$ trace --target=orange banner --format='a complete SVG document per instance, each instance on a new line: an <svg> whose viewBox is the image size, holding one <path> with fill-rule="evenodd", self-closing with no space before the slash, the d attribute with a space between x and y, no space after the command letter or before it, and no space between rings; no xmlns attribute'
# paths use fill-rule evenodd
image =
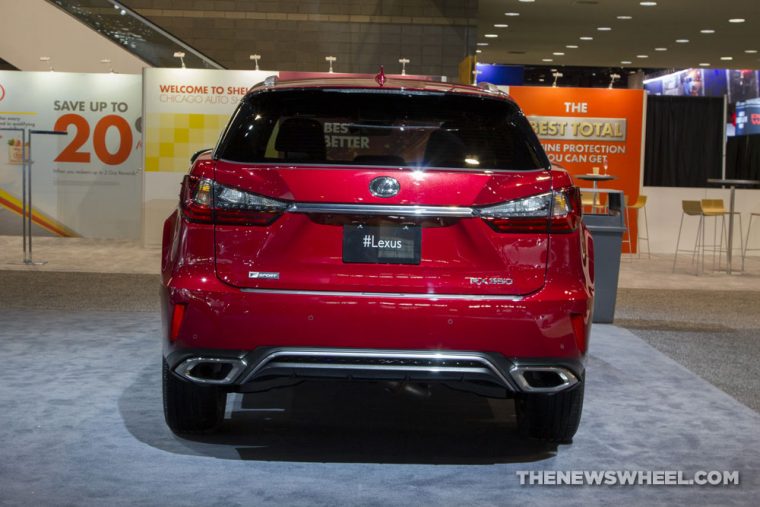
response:
<svg viewBox="0 0 760 507"><path fill-rule="evenodd" d="M565 168L574 176L597 172L613 176L613 180L598 183L599 188L622 190L631 205L638 198L642 180L641 170L642 166L643 126L645 94L643 90L551 87L514 87L509 87L509 93L524 111L552 162ZM631 215L630 226L634 249L636 244L636 232L635 215ZM591 188L594 183L574 178L577 186Z"/></svg>

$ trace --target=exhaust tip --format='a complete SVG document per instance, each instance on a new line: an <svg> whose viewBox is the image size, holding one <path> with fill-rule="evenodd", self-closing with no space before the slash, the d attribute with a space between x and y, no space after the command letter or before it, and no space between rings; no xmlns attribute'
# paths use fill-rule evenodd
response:
<svg viewBox="0 0 760 507"><path fill-rule="evenodd" d="M246 367L246 363L241 359L217 358L195 357L186 359L175 368L175 372L182 377L195 383L224 385L232 383Z"/></svg>
<svg viewBox="0 0 760 507"><path fill-rule="evenodd" d="M521 390L525 392L546 393L558 392L568 388L578 383L578 379L572 372L567 369L562 367L540 366L515 366L510 370L510 374L517 383Z"/></svg>

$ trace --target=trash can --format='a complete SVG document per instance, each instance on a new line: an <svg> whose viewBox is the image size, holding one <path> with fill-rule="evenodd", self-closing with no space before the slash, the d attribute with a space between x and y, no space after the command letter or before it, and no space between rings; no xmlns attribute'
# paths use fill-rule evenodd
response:
<svg viewBox="0 0 760 507"><path fill-rule="evenodd" d="M595 290L593 322L598 323L612 323L614 319L622 246L622 236L626 229L623 202L623 191L603 189L597 191L609 194L607 212L603 214L584 214L583 219L591 234L594 242L594 256ZM582 189L582 191L593 191L590 189Z"/></svg>

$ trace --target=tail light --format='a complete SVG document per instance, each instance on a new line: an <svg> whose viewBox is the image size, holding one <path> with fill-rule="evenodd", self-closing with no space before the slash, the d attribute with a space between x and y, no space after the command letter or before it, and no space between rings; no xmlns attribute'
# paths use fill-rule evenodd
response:
<svg viewBox="0 0 760 507"><path fill-rule="evenodd" d="M288 207L288 203L222 185L210 179L187 175L183 181L181 196L181 207L184 214L191 221L229 225L243 225L264 226L271 225Z"/></svg>
<svg viewBox="0 0 760 507"><path fill-rule="evenodd" d="M497 232L508 233L537 233L541 232L560 233L568 233L576 230L580 222L581 214L580 191L575 187L540 194L479 209L479 216L491 227Z"/></svg>

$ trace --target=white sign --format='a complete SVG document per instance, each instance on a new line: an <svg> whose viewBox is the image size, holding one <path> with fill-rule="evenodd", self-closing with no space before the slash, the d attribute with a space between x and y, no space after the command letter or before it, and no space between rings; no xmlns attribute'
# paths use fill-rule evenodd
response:
<svg viewBox="0 0 760 507"><path fill-rule="evenodd" d="M0 71L0 128L15 128L66 131L65 136L49 136L34 134L32 138L32 191L34 220L50 233L65 236L136 239L140 233L142 162L140 122L141 110L141 76L135 75ZM15 214L22 195L21 163L22 153L21 132L0 129L0 212ZM20 227L0 230L0 234L19 234Z"/></svg>

